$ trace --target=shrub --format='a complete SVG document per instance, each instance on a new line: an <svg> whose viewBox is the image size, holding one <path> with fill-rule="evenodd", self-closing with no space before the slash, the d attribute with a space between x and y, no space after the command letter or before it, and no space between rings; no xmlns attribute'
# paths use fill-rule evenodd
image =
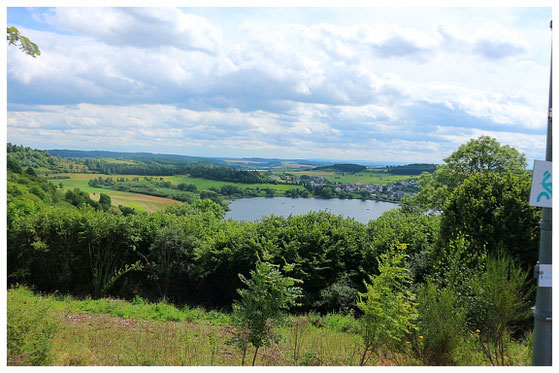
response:
<svg viewBox="0 0 559 373"><path fill-rule="evenodd" d="M357 334L359 331L359 324L357 320L351 315L347 315L336 313L329 313L322 318L322 322L325 328L332 331L339 332L348 332Z"/></svg>
<svg viewBox="0 0 559 373"><path fill-rule="evenodd" d="M422 360L425 365L453 365L455 361L454 353L461 343L463 339L466 328L466 314L463 308L457 306L457 296L450 288L440 288L430 281L420 286L417 293L418 297L418 328L416 337L413 344L415 354Z"/></svg>
<svg viewBox="0 0 559 373"><path fill-rule="evenodd" d="M507 348L511 333L511 327L513 323L527 317L529 313L528 295L531 290L528 285L527 274L507 255L495 257L488 257L485 271L472 278L471 283L472 292L475 298L474 309L470 310L476 324L479 344L484 354L493 365L505 365L509 362Z"/></svg>
<svg viewBox="0 0 559 373"><path fill-rule="evenodd" d="M354 285L347 275L343 275L342 278L321 291L319 300L315 302L315 306L344 313L345 314L349 313L356 306L357 294L358 292Z"/></svg>
<svg viewBox="0 0 559 373"><path fill-rule="evenodd" d="M252 363L254 365L258 349L268 342L272 335L273 322L280 319L283 311L294 305L301 292L299 287L294 287L295 280L282 275L277 266L266 262L258 261L255 270L251 271L251 278L247 279L239 273L240 280L248 287L244 289L239 289L240 300L233 304L233 319L240 332L238 338L243 351L242 365L243 366L249 341L255 347L255 351Z"/></svg>
<svg viewBox="0 0 559 373"><path fill-rule="evenodd" d="M392 249L388 252L381 255L379 261L379 275L370 277L371 284L365 283L366 293L359 293L358 307L363 313L361 320L361 335L363 339L364 347L360 365L365 365L368 359L369 351L378 355L380 346L392 351L400 350L406 336L412 333L417 315L414 300L414 295L408 288L411 284L412 280L409 272L402 263L406 255L401 252L405 246L401 245L396 249Z"/></svg>

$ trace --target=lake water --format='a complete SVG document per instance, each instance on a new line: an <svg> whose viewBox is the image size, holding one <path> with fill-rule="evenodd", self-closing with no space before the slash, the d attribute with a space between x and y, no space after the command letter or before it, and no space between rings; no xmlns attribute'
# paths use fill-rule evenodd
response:
<svg viewBox="0 0 559 373"><path fill-rule="evenodd" d="M398 204L376 201L364 201L356 199L349 200L335 199L301 198L275 197L272 198L260 197L250 198L238 199L231 202L229 206L230 210L226 214L226 219L231 219L239 221L255 221L271 214L278 216L301 215L313 211L326 211L334 214L352 218L363 223L367 223L371 220L377 219L383 212L398 207Z"/></svg>

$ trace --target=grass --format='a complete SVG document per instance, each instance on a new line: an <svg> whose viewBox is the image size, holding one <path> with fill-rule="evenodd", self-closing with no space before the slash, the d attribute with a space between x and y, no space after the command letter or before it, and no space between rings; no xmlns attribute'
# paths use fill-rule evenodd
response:
<svg viewBox="0 0 559 373"><path fill-rule="evenodd" d="M180 202L167 198L147 195L144 194L118 191L101 187L92 187L88 185L89 180L100 177L98 176L117 178L124 177L130 179L137 177L142 178L145 176L131 175L106 175L94 174L69 173L65 174L57 174L53 176L67 176L71 179L55 179L51 180L55 185L62 184L64 189L71 189L78 188L83 191L89 193L92 199L99 200L99 194L102 193L109 195L113 206L121 205L133 208L138 211L154 212L164 209L171 204L180 203Z"/></svg>
<svg viewBox="0 0 559 373"><path fill-rule="evenodd" d="M405 175L393 175L381 170L367 170L355 174L329 171L302 171L290 172L290 174L299 175L297 176L305 175L319 177L323 177L331 182L351 183L367 184L384 185L410 179L413 176Z"/></svg>
<svg viewBox="0 0 559 373"><path fill-rule="evenodd" d="M152 303L138 297L131 301L108 299L78 299L68 296L41 296L23 287L8 290L8 365L117 366L143 366L150 365L173 366L234 366L240 364L242 352L231 342L235 334L229 313L205 310L201 308L180 307L162 302ZM327 366L347 366L358 365L361 351L361 338L356 332L358 328L357 320L351 316L336 314L321 316L316 313L299 316L290 316L275 328L275 338L273 342L258 351L256 365L279 366L302 365ZM474 334L464 341L458 352L459 365L488 365L478 348ZM525 340L509 342L510 365L530 365L531 353L531 335L527 335ZM370 359L369 365L420 365L419 361L405 353L389 353L382 351L379 355ZM250 357L255 351L251 348L247 353Z"/></svg>
<svg viewBox="0 0 559 373"><path fill-rule="evenodd" d="M276 184L267 184L263 183L251 184L236 183L212 180L200 178L195 178L187 176L170 176L164 178L176 184L185 183L192 184L196 186L198 190L207 190L213 187L219 189L225 185L235 185L244 188L256 189L257 188L264 189L269 188L279 192L284 192L288 190L297 189L304 189L303 187L298 185Z"/></svg>
<svg viewBox="0 0 559 373"><path fill-rule="evenodd" d="M56 315L57 333L49 338L52 354L48 362L53 365L198 365L240 365L241 351L230 342L235 337L230 314L216 311L207 311L201 308L179 307L165 303L151 303L139 297L130 302L112 299L78 299L68 296L40 296L25 288L8 289L8 298L10 303L15 298L27 301L19 304L21 314L26 314L24 303L31 304L39 311ZM309 326L300 342L299 353L295 363L292 350L292 317L288 319L276 328L276 343L260 349L256 361L257 365L353 365L359 346L359 336L355 334L330 330L324 327ZM11 358L12 365L18 365L18 361Z"/></svg>

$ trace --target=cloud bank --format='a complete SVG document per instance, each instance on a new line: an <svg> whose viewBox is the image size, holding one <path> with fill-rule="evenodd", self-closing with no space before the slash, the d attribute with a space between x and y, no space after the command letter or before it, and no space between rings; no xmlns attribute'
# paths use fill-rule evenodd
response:
<svg viewBox="0 0 559 373"><path fill-rule="evenodd" d="M488 134L527 153L529 158L538 157L545 143L548 68L540 57L541 43L532 42L533 29L514 29L495 21L458 28L454 23L434 18L429 27L391 22L352 24L345 18L336 23L316 20L295 23L290 20L221 22L219 17L205 17L187 9L161 8L58 8L41 11L39 20L51 29L40 31L31 24L17 26L42 48L40 58L32 59L13 48L8 48L8 141L45 148L127 149L215 156L250 156L327 158L438 162L471 136ZM227 15L227 9L217 10L213 14Z"/></svg>

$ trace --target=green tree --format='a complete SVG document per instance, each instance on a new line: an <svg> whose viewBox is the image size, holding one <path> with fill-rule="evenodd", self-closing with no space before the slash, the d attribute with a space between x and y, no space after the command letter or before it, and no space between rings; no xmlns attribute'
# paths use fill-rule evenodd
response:
<svg viewBox="0 0 559 373"><path fill-rule="evenodd" d="M467 143L462 145L448 157L442 160L446 163L437 166L434 174L423 173L418 180L421 189L415 196L404 198L401 204L407 209L414 209L442 211L443 206L450 193L469 177L481 173L501 173L505 172L526 173L525 167L527 166L525 155L520 153L515 149L507 145L502 145L495 139L488 136L482 136L476 139L472 139Z"/></svg>
<svg viewBox="0 0 559 373"><path fill-rule="evenodd" d="M110 209L111 205L111 199L109 195L102 193L101 192L99 200L99 204L104 211L108 211Z"/></svg>
<svg viewBox="0 0 559 373"><path fill-rule="evenodd" d="M379 254L387 252L397 245L406 244L406 253L409 257L407 263L415 282L422 282L432 266L435 258L434 254L439 236L440 217L416 212L408 212L401 209L392 209L384 213L377 219L369 222L367 227L371 242L371 250L367 252L369 261L375 261Z"/></svg>
<svg viewBox="0 0 559 373"><path fill-rule="evenodd" d="M371 353L379 354L381 346L391 351L400 351L404 345L404 340L415 328L415 323L417 319L415 296L409 289L412 283L412 278L408 270L403 263L406 256L403 252L405 245L401 245L389 252L381 254L379 260L379 274L375 276L370 276L370 283L365 282L366 293L359 293L358 308L364 313L360 320L361 326L360 333L363 339L364 347L360 365L365 365Z"/></svg>
<svg viewBox="0 0 559 373"><path fill-rule="evenodd" d="M274 253L275 263L281 263L285 261L294 265L291 276L303 281L302 287L304 296L301 300L301 310L310 310L320 305L322 312L333 312L339 307L329 302L323 296L334 284L343 282L347 285L354 284L362 284L363 280L368 278L368 274L376 273L377 253L370 249L370 244L366 226L352 219L347 219L341 216L321 211L286 218L274 216L270 216L257 223L257 235L272 243L274 248L268 251ZM344 286L350 293L354 291L348 287Z"/></svg>
<svg viewBox="0 0 559 373"><path fill-rule="evenodd" d="M515 149L507 145L502 145L493 138L486 136L482 136L477 139L472 139L467 143L462 145L448 157L443 160L452 173L452 177L463 180L472 175L478 173L485 171L497 172L514 171L520 171L524 170L527 164L525 155L520 153Z"/></svg>
<svg viewBox="0 0 559 373"><path fill-rule="evenodd" d="M451 194L444 207L444 211L441 217L441 235L442 245L456 238L460 233L466 235L471 243L472 249L479 250L486 248L488 253L506 252L516 260L526 269L534 265L538 255L540 210L529 205L529 196L531 184L531 177L526 173L518 173L507 172L502 174L488 173L480 173L470 177Z"/></svg>
<svg viewBox="0 0 559 373"><path fill-rule="evenodd" d="M15 173L21 174L23 171L22 167L21 166L18 161L10 157L7 157L7 170L9 170Z"/></svg>
<svg viewBox="0 0 559 373"><path fill-rule="evenodd" d="M300 288L294 286L296 281L292 278L282 275L278 266L265 261L258 260L255 269L250 272L251 277L247 279L240 273L239 278L248 288L238 289L240 299L233 304L233 316L235 324L240 331L239 336L240 345L243 350L242 365L244 364L248 343L252 344L255 348L252 364L254 366L258 350L269 341L272 335L273 322L280 319L285 311L296 304L296 300L301 294Z"/></svg>
<svg viewBox="0 0 559 373"><path fill-rule="evenodd" d="M134 251L134 241L136 237L132 234L131 223L126 219L119 215L89 210L85 210L82 215L79 228L80 246L86 249L91 277L90 286L95 297L106 296L119 279L129 272L141 269L140 259L132 263L128 261L130 251Z"/></svg>
<svg viewBox="0 0 559 373"><path fill-rule="evenodd" d="M9 45L19 46L20 50L25 53L35 58L37 56L41 54L37 44L33 43L30 39L24 36L20 33L18 29L12 26L7 28L7 40Z"/></svg>

